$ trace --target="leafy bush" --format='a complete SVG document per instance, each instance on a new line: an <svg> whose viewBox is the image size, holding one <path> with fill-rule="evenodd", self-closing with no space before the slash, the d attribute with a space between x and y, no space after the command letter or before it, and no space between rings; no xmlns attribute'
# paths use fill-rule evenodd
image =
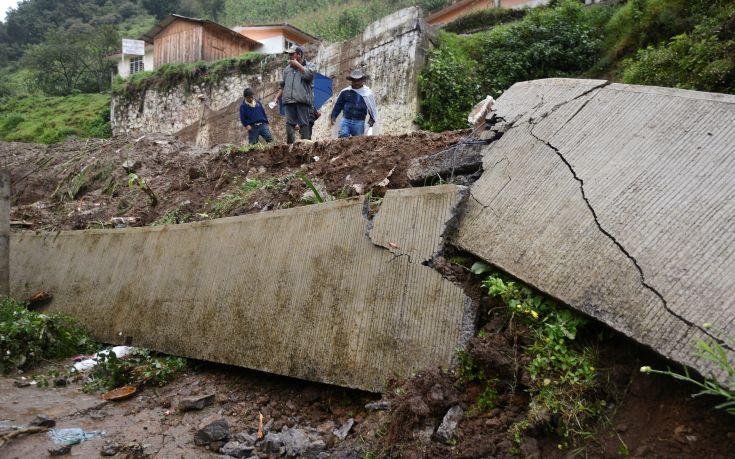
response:
<svg viewBox="0 0 735 459"><path fill-rule="evenodd" d="M0 301L0 373L6 373L15 369L24 369L32 366L42 359L61 358L81 353L88 353L94 350L96 344L72 318L59 314L45 314L28 310L25 304L6 297Z"/></svg>
<svg viewBox="0 0 735 459"><path fill-rule="evenodd" d="M429 63L419 79L421 113L417 121L422 128L437 131L466 128L466 116L476 102L488 95L496 97L516 82L540 78L571 76L578 75L590 68L596 61L600 53L602 41L599 37L601 29L611 14L611 8L586 8L574 0L561 0L556 7L531 10L521 21L497 26L489 31L466 38L447 33L440 35L439 46L430 56Z"/></svg>
<svg viewBox="0 0 735 459"><path fill-rule="evenodd" d="M735 5L723 11L717 17L711 18L697 25L691 33L677 35L667 42L656 46L651 45L637 52L634 58L623 61L623 80L627 83L645 84L708 91L735 93L735 31L727 30L727 25L731 22L735 25Z"/></svg>
<svg viewBox="0 0 735 459"><path fill-rule="evenodd" d="M454 41L452 34L442 33L439 37L439 46L430 53L429 64L419 76L420 113L417 118L417 122L422 129L440 132L445 130L458 129L467 127L467 113L483 96L476 73L476 62L467 54L471 46L462 47L466 43Z"/></svg>

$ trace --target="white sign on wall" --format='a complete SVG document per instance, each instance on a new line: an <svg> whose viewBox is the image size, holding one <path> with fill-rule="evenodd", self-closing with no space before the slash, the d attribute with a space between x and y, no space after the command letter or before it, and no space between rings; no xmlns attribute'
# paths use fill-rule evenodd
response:
<svg viewBox="0 0 735 459"><path fill-rule="evenodd" d="M126 39L122 39L122 53L129 55L139 55L141 56L145 54L145 42L142 40Z"/></svg>

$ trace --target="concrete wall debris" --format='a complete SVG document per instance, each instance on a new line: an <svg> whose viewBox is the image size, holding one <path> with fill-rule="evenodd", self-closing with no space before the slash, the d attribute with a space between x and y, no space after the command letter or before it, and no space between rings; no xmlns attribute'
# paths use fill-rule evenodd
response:
<svg viewBox="0 0 735 459"><path fill-rule="evenodd" d="M696 339L735 338L735 130L735 96L671 89L615 84L594 80L549 79L516 84L497 101L495 119L510 126L505 135L483 151L484 174L473 186L454 243L569 305L596 318L666 356L706 374L717 371L710 362L694 356ZM708 330L703 324L712 322L719 331ZM728 346L730 359L735 356Z"/></svg>
<svg viewBox="0 0 735 459"><path fill-rule="evenodd" d="M361 36L342 43L320 45L313 60L319 72L334 79L335 95L349 83L345 78L353 68L362 68L370 77L367 83L376 94L379 109L381 134L400 134L416 130L414 122L418 108L417 78L424 65L426 53L430 46L431 33L422 18L421 10L416 6L392 14L370 25ZM151 133L178 134L184 140L194 141L202 146L246 141L238 116L244 87L252 87L265 104L275 96L282 75L281 56L274 56L260 70L258 74L231 76L212 86L195 86L186 91L183 85L170 91L149 91L130 102L114 96L111 107L111 120L114 133ZM328 114L333 105L334 97L323 106L324 115L315 124L312 139L316 140L337 137L337 128L328 128ZM266 108L277 141L285 142L285 130L281 129L283 121L277 111Z"/></svg>
<svg viewBox="0 0 735 459"><path fill-rule="evenodd" d="M475 318L474 306L461 289L421 263L440 247L446 223L453 219L462 194L455 185L387 192L370 237L363 202L356 199L206 222L158 227L60 232L51 234L20 233L12 235L11 294L22 299L41 289L54 295L49 309L75 315L101 341L118 344L126 342L167 353L241 366L295 377L379 392L388 378L432 365L450 366L456 348L472 335Z"/></svg>

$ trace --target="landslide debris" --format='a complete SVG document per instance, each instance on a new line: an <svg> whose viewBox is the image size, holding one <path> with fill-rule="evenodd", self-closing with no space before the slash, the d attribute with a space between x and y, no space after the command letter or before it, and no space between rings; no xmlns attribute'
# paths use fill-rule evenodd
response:
<svg viewBox="0 0 735 459"><path fill-rule="evenodd" d="M466 132L458 131L443 134L417 133L394 136L364 137L250 149L246 147L225 145L204 149L161 135L149 135L138 139L121 137L105 140L73 140L54 145L0 143L0 160L11 170L12 206L11 220L15 222L14 228L53 231L185 222L305 205L304 196L308 189L305 181L297 176L299 171L333 200L368 193L380 197L387 188L404 188L410 186L406 172L411 159L438 152L460 141ZM149 197L154 192L158 203Z"/></svg>

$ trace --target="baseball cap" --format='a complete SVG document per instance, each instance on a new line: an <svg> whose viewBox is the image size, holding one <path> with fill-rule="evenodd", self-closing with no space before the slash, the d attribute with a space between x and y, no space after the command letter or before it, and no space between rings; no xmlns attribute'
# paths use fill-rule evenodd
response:
<svg viewBox="0 0 735 459"><path fill-rule="evenodd" d="M293 45L295 46L292 46L287 50L284 52L288 54L298 53L302 55L304 54L304 53L303 49L299 46Z"/></svg>

